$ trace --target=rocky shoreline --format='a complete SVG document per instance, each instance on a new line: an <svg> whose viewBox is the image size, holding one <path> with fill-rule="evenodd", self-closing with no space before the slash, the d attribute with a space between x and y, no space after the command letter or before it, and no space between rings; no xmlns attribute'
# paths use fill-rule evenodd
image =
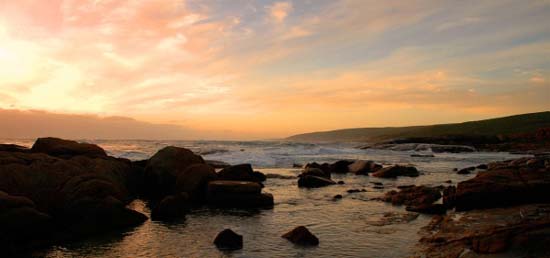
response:
<svg viewBox="0 0 550 258"><path fill-rule="evenodd" d="M53 138L39 138L31 148L8 144L0 144L0 233L2 253L12 255L112 231L140 225L149 217L126 207L132 200L143 199L151 209L151 220L168 221L181 218L193 207L210 206L218 208L269 209L274 206L274 196L264 191L263 182L268 178L280 178L280 176L255 171L249 164L231 165L221 162L206 160L186 148L164 147L148 160L134 161L108 156L103 149L95 145ZM417 218L414 214L423 213L433 217L433 221L420 232L422 238L418 245L420 257L474 257L488 253L504 253L516 250L539 250L550 238L547 228L550 224L547 214L550 192L550 156L541 155L534 157L486 164L459 170L477 174L474 178L454 184L437 186L405 185L388 190L377 200L399 206L408 212L405 219L389 213L385 223L406 223ZM330 164L309 163L303 166L301 174L296 178L287 175L284 179L296 180L297 186L303 188L316 188L345 184L345 178L333 179L332 174L351 174L359 177L370 176L390 181L398 177L420 177L423 173L412 166L381 164L366 160L341 160ZM216 236L215 246L228 249L242 248L242 236L228 229ZM298 227L282 237L298 244L317 245L320 240L305 228ZM363 189L348 189L347 194L333 196L337 201ZM380 182L371 182L374 189L385 189L386 185ZM291 228L298 225L287 225Z"/></svg>

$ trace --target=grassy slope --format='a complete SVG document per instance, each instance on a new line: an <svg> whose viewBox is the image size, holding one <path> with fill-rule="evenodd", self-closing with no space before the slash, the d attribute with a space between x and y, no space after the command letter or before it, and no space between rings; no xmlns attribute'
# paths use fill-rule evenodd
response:
<svg viewBox="0 0 550 258"><path fill-rule="evenodd" d="M550 111L542 112L517 115L506 117L452 124L446 124L422 126L402 127L368 128L345 129L322 132L317 132L295 135L287 138L287 140L298 141L380 141L399 138L410 137L426 137L456 135L477 135L490 136L502 134L510 134L532 132L539 128L546 128L550 127Z"/></svg>

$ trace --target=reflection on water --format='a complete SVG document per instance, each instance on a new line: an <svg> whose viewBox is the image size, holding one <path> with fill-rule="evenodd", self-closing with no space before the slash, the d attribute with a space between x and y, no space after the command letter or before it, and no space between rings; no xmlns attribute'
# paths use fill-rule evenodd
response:
<svg viewBox="0 0 550 258"><path fill-rule="evenodd" d="M298 189L295 179L268 179L264 192L274 193L275 203L274 209L249 211L241 210L222 210L202 208L193 210L179 221L168 223L147 221L143 225L127 231L113 233L79 242L53 247L42 252L39 256L52 257L341 257L406 257L411 255L419 239L418 230L429 222L431 216L423 215L413 218L401 207L396 207L373 199L398 186L411 184L446 185L445 181L450 180L454 183L471 178L475 175L457 175L451 169L465 167L515 157L509 154L499 153L437 154L433 158L412 158L409 152L401 152L352 149L348 146L286 145L271 143L245 145L213 142L188 143L180 144L195 149L231 149L232 151L207 154L206 159L215 159L236 163L247 162L251 153L257 159L255 168L265 173L288 175L297 175L299 170L287 168L293 163L303 163L309 161L331 161L341 158L369 159L388 164L403 163L415 165L423 174L418 178L383 179L366 176L344 175L333 175L334 181L343 180L345 184L316 189ZM130 155L137 152L146 154L145 159L165 144L147 142L147 147L138 142L126 142L122 144L115 142L99 142L105 148L119 156ZM299 225L306 225L320 240L320 246L307 248L296 246L279 236ZM212 242L217 233L227 227L244 236L244 248L238 251L222 252L216 249ZM144 203L138 200L132 203L131 207L146 214L151 213ZM374 189L372 182L382 182L385 189ZM348 189L363 189L367 192L347 193ZM343 194L343 200L332 200L335 194ZM238 160L246 156L246 160Z"/></svg>

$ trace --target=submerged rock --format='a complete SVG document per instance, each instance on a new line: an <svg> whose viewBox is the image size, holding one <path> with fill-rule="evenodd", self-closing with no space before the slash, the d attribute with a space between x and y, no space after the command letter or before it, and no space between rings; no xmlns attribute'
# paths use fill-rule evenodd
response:
<svg viewBox="0 0 550 258"><path fill-rule="evenodd" d="M293 230L282 235L283 238L287 239L293 243L298 245L311 246L315 246L319 245L319 239L314 235L304 226L300 226L293 229Z"/></svg>
<svg viewBox="0 0 550 258"><path fill-rule="evenodd" d="M336 184L335 182L330 179L325 178L323 177L308 175L300 175L299 179L298 180L298 187L314 188L326 186Z"/></svg>
<svg viewBox="0 0 550 258"><path fill-rule="evenodd" d="M416 177L420 175L419 174L418 170L414 167L410 166L395 165L389 167L383 168L380 170L372 174L372 176L384 178L394 178L400 176Z"/></svg>
<svg viewBox="0 0 550 258"><path fill-rule="evenodd" d="M243 245L243 236L239 235L230 229L225 229L219 233L218 234L214 240L214 243L218 249L225 250L237 250L242 249Z"/></svg>

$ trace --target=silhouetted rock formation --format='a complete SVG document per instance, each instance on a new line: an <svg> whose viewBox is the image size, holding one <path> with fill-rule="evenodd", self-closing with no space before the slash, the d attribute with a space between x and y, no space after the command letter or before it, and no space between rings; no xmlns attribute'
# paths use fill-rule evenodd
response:
<svg viewBox="0 0 550 258"><path fill-rule="evenodd" d="M394 178L400 176L416 177L420 175L418 171L415 167L409 166L394 165L389 167L383 168L372 174L372 176L376 177L387 178Z"/></svg>
<svg viewBox="0 0 550 258"><path fill-rule="evenodd" d="M243 236L239 235L230 229L225 229L219 233L216 237L213 243L217 246L216 247L222 250L235 250L242 249L243 245Z"/></svg>
<svg viewBox="0 0 550 258"><path fill-rule="evenodd" d="M311 246L315 246L319 245L319 239L314 235L304 226L300 226L293 229L293 230L282 235L283 238L287 239L293 243L298 245Z"/></svg>

